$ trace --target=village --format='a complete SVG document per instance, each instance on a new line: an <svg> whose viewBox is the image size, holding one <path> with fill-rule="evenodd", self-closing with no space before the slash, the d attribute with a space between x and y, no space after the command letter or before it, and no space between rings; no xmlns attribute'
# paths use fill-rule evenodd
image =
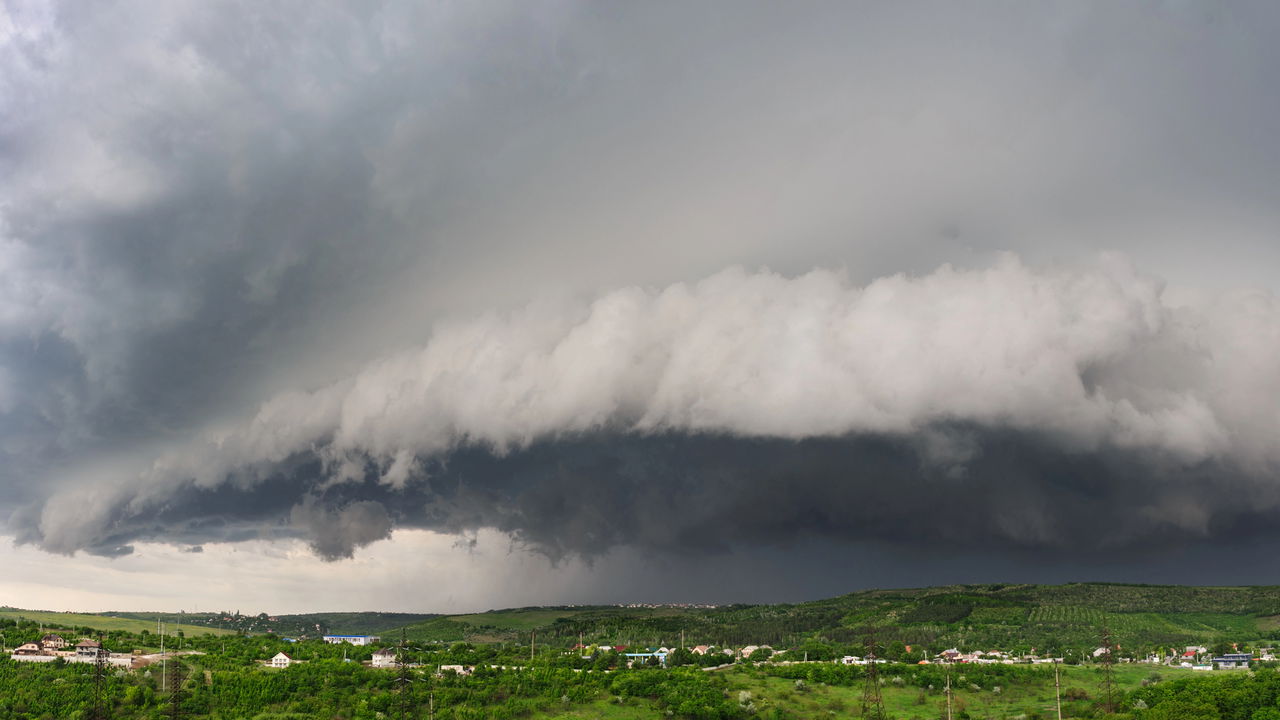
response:
<svg viewBox="0 0 1280 720"><path fill-rule="evenodd" d="M15 662L36 662L97 663L121 669L137 670L170 657L204 653L188 650L148 653L138 650L127 653L106 651L98 640L85 637L72 644L56 633L44 633L39 639L23 643L12 650L9 656ZM794 657L795 651L776 651L770 645L749 644L735 649L701 644L688 648L678 648L702 659L703 668L719 668L741 662L764 662L783 665L824 662L848 665L888 664L889 660L872 656L845 655L833 660L811 660L806 656ZM1148 655L1142 658L1118 658L1118 661L1177 667L1203 671L1247 669L1253 661L1275 661L1274 648L1258 648L1256 652L1235 652L1213 655L1206 646L1187 646L1182 650ZM1065 658L1030 654L1016 655L1000 650L963 652L955 647L931 656L905 662L909 664L1037 665L1063 663ZM586 645L579 642L564 652L590 661L605 653L616 653L626 667L645 665L666 666L678 647L632 647L625 645ZM326 644L356 647L380 646L362 664L372 668L388 669L421 666L406 660L403 646L383 643L378 635L324 635L319 639ZM281 670L303 661L283 650L257 662L265 668ZM476 667L460 664L435 665L436 673L471 674ZM1087 654L1090 661L1101 662L1109 648L1099 647ZM280 638L287 643L303 642L297 638Z"/></svg>
<svg viewBox="0 0 1280 720"><path fill-rule="evenodd" d="M143 656L130 653L111 653L104 650L98 641L84 637L73 646L58 634L45 634L38 640L25 643L15 648L10 655L12 660L22 662L51 662L59 660L70 663L93 663L102 662L111 666L133 669L144 665Z"/></svg>

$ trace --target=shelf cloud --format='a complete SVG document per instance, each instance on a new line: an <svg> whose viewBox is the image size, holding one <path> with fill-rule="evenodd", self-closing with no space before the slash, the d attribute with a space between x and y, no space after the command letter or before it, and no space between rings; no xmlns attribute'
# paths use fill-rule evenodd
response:
<svg viewBox="0 0 1280 720"><path fill-rule="evenodd" d="M55 551L121 548L134 538L165 538L168 517L179 519L183 543L217 539L274 506L284 530L308 537L321 555L344 558L359 546L388 536L396 522L462 533L497 527L550 554L602 552L619 543L676 549L702 533L736 542L780 542L795 534L988 542L1033 546L1125 547L1167 537L1204 537L1280 507L1273 478L1280 456L1272 440L1279 430L1280 307L1269 293L1239 293L1179 306L1166 300L1161 282L1112 257L1087 270L1036 270L1008 256L990 268L889 276L858 286L839 273L819 269L796 277L732 268L694 283L620 289L587 301L542 304L442 325L424 345L378 359L352 375L319 388L276 395L249 417L167 452L135 476L94 476L82 486L61 489L24 515L23 537ZM223 494L240 500L209 503Z"/></svg>
<svg viewBox="0 0 1280 720"><path fill-rule="evenodd" d="M1278 511L1280 186L1278 9L1274 3L842 4L796 8L761 1L690 5L509 2L48 3L16 0L0 10L0 535L21 544L13 558L47 550L94 563L160 546L209 549L182 559L222 571L234 548L309 545L318 557L345 562L422 530L465 565L477 539L500 537L573 570L577 584L627 573L590 564L668 558L689 575L708 552L749 567L753 554L829 590L827 568L788 560L789 548L854 548L862 564L897 565L920 548L947 548L974 577L999 552L1033 559L999 566L1043 580L1115 559L1142 579L1148 554L1186 547L1208 569L1236 543L1274 536Z"/></svg>

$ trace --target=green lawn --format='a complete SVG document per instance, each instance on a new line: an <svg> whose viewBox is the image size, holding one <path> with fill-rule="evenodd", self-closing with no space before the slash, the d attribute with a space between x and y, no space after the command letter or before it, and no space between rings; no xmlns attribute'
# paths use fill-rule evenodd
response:
<svg viewBox="0 0 1280 720"><path fill-rule="evenodd" d="M23 619L44 624L50 631L63 630L69 631L79 627L86 627L106 631L121 631L139 633L145 630L155 633L156 623L152 621L104 616L103 615L15 609L5 608L0 610L0 617L15 619ZM170 634L181 631L188 636L207 634L233 634L231 631L194 625L168 623L165 627Z"/></svg>

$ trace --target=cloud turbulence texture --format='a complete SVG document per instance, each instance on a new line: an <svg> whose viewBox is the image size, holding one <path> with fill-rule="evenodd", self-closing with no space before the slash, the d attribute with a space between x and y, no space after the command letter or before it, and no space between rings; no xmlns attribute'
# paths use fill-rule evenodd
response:
<svg viewBox="0 0 1280 720"><path fill-rule="evenodd" d="M56 551L113 546L146 534L156 517L183 515L188 531L200 541L205 496L235 492L247 506L270 505L283 486L296 499L289 518L326 557L349 556L354 547L386 536L395 522L452 530L497 526L549 552L600 552L615 543L672 544L711 525L756 541L783 538L788 530L860 537L874 515L883 526L919 524L930 539L967 507L991 525L975 538L1053 547L1104 521L1090 508L1097 493L1125 498L1120 511L1135 519L1093 535L1094 543L1138 543L1155 537L1203 535L1252 513L1273 516L1280 507L1271 479L1280 459L1272 439L1280 428L1280 384L1272 360L1280 354L1280 307L1264 293L1241 294L1193 307L1164 302L1160 283L1115 260L1089 271L1037 272L1008 257L990 269L886 277L860 288L834 272L816 271L795 278L731 269L692 284L614 291L587 303L546 304L442 326L426 345L375 361L351 377L310 392L284 393L264 403L252 419L163 456L137 478L116 478L106 499L100 484L54 495L32 519L29 537ZM1072 486L1042 466L1100 466ZM643 511L644 521L608 529L632 502ZM932 505L914 494L926 490L961 503ZM1234 503L1243 488L1256 501L1246 508ZM761 463L771 453L788 460Z"/></svg>
<svg viewBox="0 0 1280 720"><path fill-rule="evenodd" d="M489 527L546 556L598 558L618 547L658 556L826 545L959 546L963 551L1137 557L1154 549L1264 537L1279 541L1280 319L1273 268L1280 267L1280 95L1276 5L845 3L809 11L775 4L388 3L5 3L0 23L0 532L52 552L122 555L144 540L178 544L304 537L323 558L342 559L404 527L467 535Z"/></svg>

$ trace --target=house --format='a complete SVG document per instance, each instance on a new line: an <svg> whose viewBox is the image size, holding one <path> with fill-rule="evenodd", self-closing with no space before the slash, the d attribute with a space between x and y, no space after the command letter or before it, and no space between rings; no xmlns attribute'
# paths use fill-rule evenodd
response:
<svg viewBox="0 0 1280 720"><path fill-rule="evenodd" d="M12 660L27 662L51 662L57 658L54 652L44 649L39 642L27 642L15 648L10 656Z"/></svg>
<svg viewBox="0 0 1280 720"><path fill-rule="evenodd" d="M40 643L24 643L13 649L13 655L9 655L10 659L16 660L20 662L51 662L58 659L54 652L45 650L45 648L40 647Z"/></svg>
<svg viewBox="0 0 1280 720"><path fill-rule="evenodd" d="M279 652L268 661L268 666L281 669L289 667L295 661L288 655L282 652Z"/></svg>
<svg viewBox="0 0 1280 720"><path fill-rule="evenodd" d="M396 666L396 650L392 648L384 648L373 652L371 666L375 668L388 668Z"/></svg>
<svg viewBox="0 0 1280 720"><path fill-rule="evenodd" d="M67 646L67 642L60 636L56 634L45 634L38 643L45 648L57 650L65 648Z"/></svg>
<svg viewBox="0 0 1280 720"><path fill-rule="evenodd" d="M1251 653L1227 653L1220 657L1213 658L1212 662L1215 667L1224 669L1241 668L1248 668L1253 658Z"/></svg>
<svg viewBox="0 0 1280 720"><path fill-rule="evenodd" d="M440 665L437 675L442 675L446 672L453 672L461 676L471 675L473 668L469 666L459 665Z"/></svg>
<svg viewBox="0 0 1280 720"><path fill-rule="evenodd" d="M692 648L692 653L699 655L704 655L710 651L711 647L707 645L699 645Z"/></svg>
<svg viewBox="0 0 1280 720"><path fill-rule="evenodd" d="M326 635L322 637L326 643L335 644L348 643L359 646L365 646L379 641L381 637L366 635Z"/></svg>
<svg viewBox="0 0 1280 720"><path fill-rule="evenodd" d="M103 651L101 645L96 641L86 638L75 644L75 654L77 659L96 659Z"/></svg>
<svg viewBox="0 0 1280 720"><path fill-rule="evenodd" d="M945 650L936 657L945 662L958 662L961 656L961 652L956 648Z"/></svg>
<svg viewBox="0 0 1280 720"><path fill-rule="evenodd" d="M634 653L623 653L627 660L628 666L643 665L648 664L651 659L656 659L657 662L665 666L668 655L666 653L654 652L638 652Z"/></svg>
<svg viewBox="0 0 1280 720"><path fill-rule="evenodd" d="M845 656L840 659L841 664L848 665L856 665L863 664L861 660L858 656Z"/></svg>

